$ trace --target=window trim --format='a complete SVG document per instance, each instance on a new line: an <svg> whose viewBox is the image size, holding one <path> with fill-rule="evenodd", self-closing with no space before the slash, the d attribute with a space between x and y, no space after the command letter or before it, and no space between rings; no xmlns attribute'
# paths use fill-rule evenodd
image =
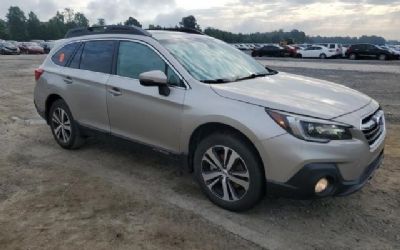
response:
<svg viewBox="0 0 400 250"><path fill-rule="evenodd" d="M76 54L77 54L81 47L83 47L84 50L85 43L80 41L79 41L75 43L79 43L79 46L76 48L71 57L68 61L66 65L63 67L66 67L71 68L70 65ZM81 53L79 60L78 68L72 68L74 69L80 69L80 65L81 59L82 54ZM72 44L71 42L70 44Z"/></svg>
<svg viewBox="0 0 400 250"><path fill-rule="evenodd" d="M161 52L152 45L145 41L136 39L109 37L111 38L105 38L79 39L67 42L59 47L59 49L52 54L50 58L61 49L67 45L74 43L81 43L81 46L85 46L85 43L91 41L114 41L117 46L114 48L113 61L112 66L111 73L96 72L79 68L78 70L83 70L88 71L94 73L114 75L119 77L123 77L125 76L119 76L115 74L116 70L117 53L119 49L119 41L127 41L140 43L147 46L160 56L164 61L178 76L183 82L183 86L168 85L169 87L188 90L192 88L191 87L187 80L183 76ZM57 67L64 68L68 66L62 66L58 65L51 60L50 61ZM78 48L75 49L74 56L77 51ZM135 79L129 77L124 77L129 79ZM79 63L81 65L81 59ZM69 69L75 69L74 67Z"/></svg>

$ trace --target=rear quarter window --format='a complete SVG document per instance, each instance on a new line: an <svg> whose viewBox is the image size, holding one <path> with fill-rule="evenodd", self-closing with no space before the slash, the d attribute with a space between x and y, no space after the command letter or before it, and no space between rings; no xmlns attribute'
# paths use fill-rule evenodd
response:
<svg viewBox="0 0 400 250"><path fill-rule="evenodd" d="M76 48L78 47L79 43L72 43L64 46L52 56L52 61L56 64L60 66L65 66L73 54Z"/></svg>

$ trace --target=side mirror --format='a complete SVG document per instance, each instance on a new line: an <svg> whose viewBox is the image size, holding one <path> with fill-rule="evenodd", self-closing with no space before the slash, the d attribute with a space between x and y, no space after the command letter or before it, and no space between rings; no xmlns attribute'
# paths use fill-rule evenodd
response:
<svg viewBox="0 0 400 250"><path fill-rule="evenodd" d="M268 68L270 67L265 67L265 69L266 69L273 75L275 75L279 73L278 71Z"/></svg>
<svg viewBox="0 0 400 250"><path fill-rule="evenodd" d="M159 89L159 94L164 96L168 96L170 93L170 88L169 88L167 83L168 81L167 77L164 72L163 72L159 70L152 70L154 71L149 71L141 73L139 76L139 81L141 85L151 87L158 87Z"/></svg>

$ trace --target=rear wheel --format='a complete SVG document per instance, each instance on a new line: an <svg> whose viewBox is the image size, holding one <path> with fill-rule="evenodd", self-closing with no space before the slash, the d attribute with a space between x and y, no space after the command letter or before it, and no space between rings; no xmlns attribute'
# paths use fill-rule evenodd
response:
<svg viewBox="0 0 400 250"><path fill-rule="evenodd" d="M50 109L49 116L49 123L54 137L57 143L62 147L66 149L75 149L80 147L84 142L84 141L77 123L75 122L71 113L67 105L63 100L60 99L55 101L52 105Z"/></svg>
<svg viewBox="0 0 400 250"><path fill-rule="evenodd" d="M324 54L320 54L319 58L322 59L326 59L327 58L326 54L322 53Z"/></svg>
<svg viewBox="0 0 400 250"><path fill-rule="evenodd" d="M380 54L378 58L378 59L383 61L387 59L387 56L384 54Z"/></svg>
<svg viewBox="0 0 400 250"><path fill-rule="evenodd" d="M262 167L255 153L252 149L251 145L235 134L216 133L202 140L197 147L194 156L194 173L197 180L203 191L208 197L213 202L219 206L232 211L241 211L246 210L256 205L264 193L264 181L265 179Z"/></svg>

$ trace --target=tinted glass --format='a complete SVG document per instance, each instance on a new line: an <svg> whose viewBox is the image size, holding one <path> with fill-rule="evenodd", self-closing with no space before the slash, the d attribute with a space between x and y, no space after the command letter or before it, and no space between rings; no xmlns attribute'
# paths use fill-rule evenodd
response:
<svg viewBox="0 0 400 250"><path fill-rule="evenodd" d="M79 43L71 43L73 44L68 44L63 47L57 52L52 56L52 61L56 64L61 66L65 66L68 61L73 54L76 48L78 47Z"/></svg>
<svg viewBox="0 0 400 250"><path fill-rule="evenodd" d="M153 70L159 70L165 73L168 79L168 83L171 85L181 86L182 84L181 80L175 73L164 61L156 52L147 46L139 43L127 42L121 41L118 54L117 65L117 75L138 79L141 73Z"/></svg>
<svg viewBox="0 0 400 250"><path fill-rule="evenodd" d="M117 75L124 76L133 78L138 79L140 74L147 71L156 70L160 70L165 72L166 63L151 49L143 44L130 42L126 42L122 41L119 48L117 64Z"/></svg>
<svg viewBox="0 0 400 250"><path fill-rule="evenodd" d="M82 43L81 45L78 49L78 50L73 57L69 66L70 68L74 68L79 69L81 56L82 54L84 45Z"/></svg>
<svg viewBox="0 0 400 250"><path fill-rule="evenodd" d="M114 41L90 41L85 43L83 50L83 52L81 56L80 69L88 70L96 72L111 73L112 62L114 49Z"/></svg>

